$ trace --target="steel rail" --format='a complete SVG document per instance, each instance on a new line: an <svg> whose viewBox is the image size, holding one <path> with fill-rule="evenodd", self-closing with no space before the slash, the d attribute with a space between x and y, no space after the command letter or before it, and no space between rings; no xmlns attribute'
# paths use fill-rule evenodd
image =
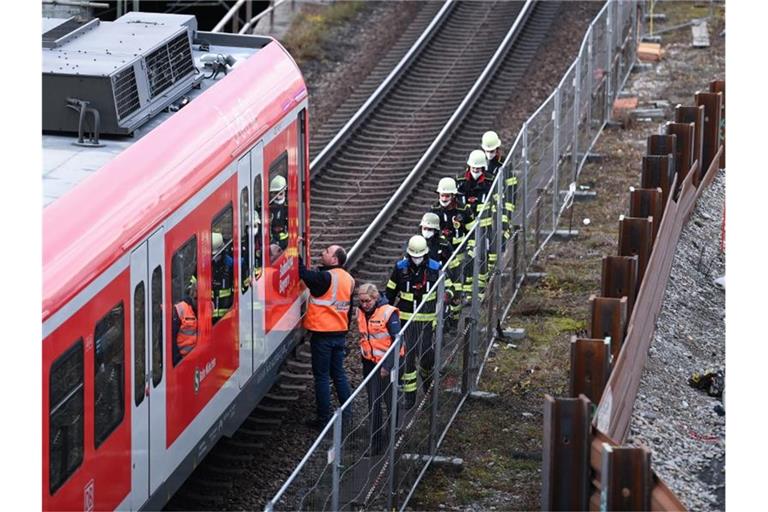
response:
<svg viewBox="0 0 768 512"><path fill-rule="evenodd" d="M348 268L352 267L374 241L403 202L408 197L428 166L434 159L479 97L485 87L521 31L531 12L534 0L526 0L525 4L517 18L496 51L459 106L403 182L351 249L348 254L347 263Z"/></svg>
<svg viewBox="0 0 768 512"><path fill-rule="evenodd" d="M223 28L230 19L239 11L240 7L244 4L246 0L238 0L230 9L226 14L215 26L210 32L221 32Z"/></svg>
<svg viewBox="0 0 768 512"><path fill-rule="evenodd" d="M432 21L413 45L379 86L331 140L310 163L310 180L314 179L321 169L347 140L354 130L379 104L408 68L421 53L454 8L457 3L453 0L447 0L444 5L435 16Z"/></svg>

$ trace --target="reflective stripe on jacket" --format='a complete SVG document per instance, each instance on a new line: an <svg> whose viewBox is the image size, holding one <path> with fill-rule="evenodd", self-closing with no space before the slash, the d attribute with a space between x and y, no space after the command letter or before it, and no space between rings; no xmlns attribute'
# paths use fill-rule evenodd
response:
<svg viewBox="0 0 768 512"><path fill-rule="evenodd" d="M308 307L303 324L306 329L316 332L341 332L349 330L349 313L354 285L354 279L344 270L340 268L333 268L328 271L331 275L331 284L326 292L320 298L310 295Z"/></svg>
<svg viewBox="0 0 768 512"><path fill-rule="evenodd" d="M375 309L369 318L366 318L365 312L360 308L358 308L358 328L360 335L360 346L362 357L375 363L381 360L393 342L392 338L388 330L387 325L392 314L398 312L398 309L388 304L383 304ZM400 352L400 357L404 356L404 345L401 343Z"/></svg>
<svg viewBox="0 0 768 512"><path fill-rule="evenodd" d="M176 342L179 351L182 356L187 355L196 346L197 338L197 319L193 308L187 302L183 301L178 303L174 306L180 321L180 327L177 335Z"/></svg>

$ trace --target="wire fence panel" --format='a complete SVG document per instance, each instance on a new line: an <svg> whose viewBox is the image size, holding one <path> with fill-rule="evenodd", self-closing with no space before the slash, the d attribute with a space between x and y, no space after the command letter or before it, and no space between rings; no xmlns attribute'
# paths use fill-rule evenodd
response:
<svg viewBox="0 0 768 512"><path fill-rule="evenodd" d="M575 184L589 152L610 115L612 104L634 64L638 33L638 2L608 1L589 27L576 60L564 75L557 88L523 126L496 176L467 233L441 271L439 281L430 284L421 303L407 319L389 350L377 364L363 362L364 380L336 413L297 468L269 504L266 510L313 510L404 509L469 394L476 389L485 363L500 327L533 262L555 230L564 211L572 204Z"/></svg>

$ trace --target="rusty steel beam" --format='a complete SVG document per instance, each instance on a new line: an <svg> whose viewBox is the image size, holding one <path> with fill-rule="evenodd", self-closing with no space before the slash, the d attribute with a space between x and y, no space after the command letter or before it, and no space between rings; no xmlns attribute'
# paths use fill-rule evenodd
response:
<svg viewBox="0 0 768 512"><path fill-rule="evenodd" d="M605 442L602 449L601 478L601 508L613 511L644 511L650 509L652 484L651 469L651 452L644 447L613 447Z"/></svg>
<svg viewBox="0 0 768 512"><path fill-rule="evenodd" d="M542 491L541 502L542 510L551 511L587 510L590 491L590 483L589 478L591 437L590 414L590 401L583 395L576 398L555 398L545 394L542 475Z"/></svg>
<svg viewBox="0 0 768 512"><path fill-rule="evenodd" d="M638 260L637 256L604 256L602 260L601 283L601 296L616 298L627 297L627 311L631 316L638 288L637 274Z"/></svg>
<svg viewBox="0 0 768 512"><path fill-rule="evenodd" d="M677 105L675 109L675 121L678 123L694 123L694 137L693 160L702 162L703 152L704 116L704 108L702 105L696 106L687 106ZM704 173L700 172L694 176L694 183L697 187ZM706 169L704 166L700 169Z"/></svg>
<svg viewBox="0 0 768 512"><path fill-rule="evenodd" d="M703 152L704 155L701 169L708 169L721 143L720 136L723 93L715 93L697 92L695 95L695 101L696 105L703 105L705 109Z"/></svg>
<svg viewBox="0 0 768 512"><path fill-rule="evenodd" d="M653 220L649 218L626 217L622 215L619 219L619 231L618 256L638 256L638 269L637 278L638 284L642 282L651 252L653 245Z"/></svg>
<svg viewBox="0 0 768 512"><path fill-rule="evenodd" d="M725 84L725 80L713 80L710 84L710 93L722 93L721 97L722 101L720 131L720 143L723 147L722 155L720 159L720 167L725 169L725 121L726 123L725 112L726 108L725 103L726 99ZM701 169L705 169L708 167L703 165Z"/></svg>
<svg viewBox="0 0 768 512"><path fill-rule="evenodd" d="M652 240L655 241L663 215L664 206L663 201L663 193L661 188L636 189L630 186L630 204L629 213L631 217L652 217L653 221Z"/></svg>
<svg viewBox="0 0 768 512"><path fill-rule="evenodd" d="M600 339L578 338L572 335L570 355L571 359L569 395L575 397L582 394L595 403L599 403L606 383L610 374L610 360L611 354L610 339Z"/></svg>
<svg viewBox="0 0 768 512"><path fill-rule="evenodd" d="M591 295L589 299L591 313L590 336L594 339L604 339L608 337L611 339L610 345L611 357L612 361L616 361L624 339L627 317L627 296L619 298L601 297Z"/></svg>
<svg viewBox="0 0 768 512"><path fill-rule="evenodd" d="M666 206L675 173L673 153L662 155L647 155L642 157L641 189L662 188L662 211Z"/></svg>
<svg viewBox="0 0 768 512"><path fill-rule="evenodd" d="M671 135L673 134L677 136L676 153L676 163L677 161L676 171L679 177L678 184L682 184L694 161L694 140L695 128L693 123L682 123L668 122L665 127L666 132Z"/></svg>

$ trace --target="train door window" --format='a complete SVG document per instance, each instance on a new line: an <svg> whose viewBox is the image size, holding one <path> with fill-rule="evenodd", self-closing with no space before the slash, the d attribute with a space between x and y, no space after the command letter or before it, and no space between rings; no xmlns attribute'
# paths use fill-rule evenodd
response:
<svg viewBox="0 0 768 512"><path fill-rule="evenodd" d="M249 244L248 245L249 234L253 228L250 217L249 198L249 192L248 187L244 187L241 191L240 198L241 235L241 288L243 294L249 289L251 280Z"/></svg>
<svg viewBox="0 0 768 512"><path fill-rule="evenodd" d="M270 264L278 258L287 247L288 243L288 153L284 152L270 165L269 174L270 180L268 210L270 222L269 251L269 260Z"/></svg>
<svg viewBox="0 0 768 512"><path fill-rule="evenodd" d="M122 421L124 414L124 310L123 303L119 302L96 324L94 332L94 429L95 445L97 449Z"/></svg>
<svg viewBox="0 0 768 512"><path fill-rule="evenodd" d="M307 159L305 144L306 140L306 110L302 109L299 113L298 118L298 135L297 139L298 153L298 167L299 195L298 227L300 236L306 239L306 203L307 199L306 192L306 185L305 174L307 166L306 157ZM299 250L303 252L304 248L303 245Z"/></svg>
<svg viewBox="0 0 768 512"><path fill-rule="evenodd" d="M134 398L136 407L142 403L145 395L146 379L146 368L145 364L146 358L145 311L145 285L143 280L135 287L134 294L133 315L134 321Z"/></svg>
<svg viewBox="0 0 768 512"><path fill-rule="evenodd" d="M151 309L152 329L151 333L152 347L152 375L153 387L157 387L162 380L163 370L163 340L162 317L162 269L159 265L153 270L151 284L152 298Z"/></svg>
<svg viewBox="0 0 768 512"><path fill-rule="evenodd" d="M67 479L82 464L84 448L84 373L83 339L80 338L52 364L49 376L49 491L52 496Z"/></svg>
<svg viewBox="0 0 768 512"><path fill-rule="evenodd" d="M180 362L183 357L193 350L197 343L198 337L197 321L199 317L197 271L197 238L194 234L190 239L181 246L173 255L171 263L172 311L172 353L174 367Z"/></svg>
<svg viewBox="0 0 768 512"><path fill-rule="evenodd" d="M233 304L234 277L233 234L233 209L231 204L225 208L213 219L211 227L211 297L213 302L212 315L212 321L214 325L229 311Z"/></svg>
<svg viewBox="0 0 768 512"><path fill-rule="evenodd" d="M254 193L254 207L253 211L254 223L253 235L254 239L254 277L257 281L262 274L263 262L263 255L264 239L262 219L262 176L260 174L254 177L253 189Z"/></svg>

